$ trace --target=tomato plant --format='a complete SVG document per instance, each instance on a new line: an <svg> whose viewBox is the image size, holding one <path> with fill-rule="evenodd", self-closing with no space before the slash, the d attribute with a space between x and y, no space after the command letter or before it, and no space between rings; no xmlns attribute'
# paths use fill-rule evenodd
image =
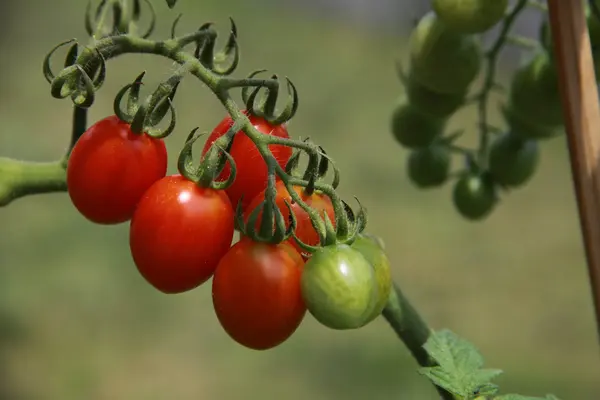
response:
<svg viewBox="0 0 600 400"><path fill-rule="evenodd" d="M287 223L286 226L290 226L290 210L286 204L290 204L291 209L295 216L296 222L295 234L302 242L312 246L317 246L320 242L318 233L314 228L311 220L307 212L296 202L292 198L286 187L284 182L280 181L276 185L276 192L275 203ZM335 215L330 198L318 191L308 193L305 188L296 185L293 189L308 206L317 211L321 215L326 214L335 226ZM246 209L245 216L246 220L255 209L261 205L265 199L265 193L264 191L255 197ZM304 258L308 258L304 251L293 238L288 242L302 254ZM260 229L262 211L260 211L257 218L256 229Z"/></svg>
<svg viewBox="0 0 600 400"><path fill-rule="evenodd" d="M193 289L208 280L213 274L220 260L228 250L232 242L234 229L234 212L225 192L202 187L180 175L166 177L158 181L148 189L140 201L131 222L130 231L130 248L135 265L143 277L158 290L167 293L179 293Z"/></svg>
<svg viewBox="0 0 600 400"><path fill-rule="evenodd" d="M152 39L156 15L150 5L151 23L148 32L139 30L142 1L111 0L87 9L85 27L90 40L86 47L70 40L54 47L44 59L42 70L54 99L70 99L73 105L72 134L66 155L51 163L36 163L0 157L0 207L29 194L67 191L75 208L86 218L99 224L117 224L129 220L129 245L133 263L147 283L165 294L185 293L212 279L212 302L216 317L225 332L237 343L253 350L267 350L282 344L298 330L308 311L322 326L337 330L359 329L382 315L418 362L420 374L428 378L444 400L491 400L526 399L517 395L502 395L492 379L501 372L484 368L482 358L474 346L447 330L432 331L392 279L392 266L381 240L367 229L367 210L357 198L358 208L351 208L338 192L339 174L336 168L332 184L325 182L326 169L334 161L314 141L291 139L287 128L299 105L298 91L289 78L259 78L260 69L243 78L232 77L240 61L237 26L232 19L229 36L221 49L217 47L217 31L210 22L189 34L177 35L177 17L168 40ZM580 60L593 58L596 71L600 64L595 47L600 43L600 7L595 0L579 10L579 26L586 22L593 53L578 45L575 60L562 60L568 48L551 37L557 32L575 44L583 36L567 37L575 29L555 29L559 19L543 16L538 42L513 34L514 21L529 6L551 15L560 4L569 12L576 10L576 3L555 2L553 8L528 0L432 0L432 9L419 18L408 39L407 63L398 62L398 74L403 88L391 110L388 131L406 155L405 171L416 188L426 190L452 183L451 196L456 211L466 220L481 221L490 216L504 195L532 179L539 165L542 142L561 134L570 119L570 152L590 159L575 131L590 121L576 121L577 106L589 110L589 95L573 100L572 92L596 84ZM166 176L168 154L163 140L176 131L175 94L184 76L198 78L223 106L227 115L211 132L199 158L191 155L199 127L190 132L177 157L178 174ZM87 115L106 79L109 60L128 54L144 54L166 58L178 65L146 98L139 100L144 72L114 95L114 114L87 127ZM524 49L526 55L504 84L497 76L497 62L507 42ZM468 126L449 133L455 114L472 105L477 106L476 147L462 141ZM589 181L590 165L573 161L582 218L592 197L580 188ZM62 69L55 74L49 60L64 46L69 46ZM498 118L488 110L495 91L500 97ZM570 62L577 67L575 83L565 80ZM499 32L488 47L482 36L497 27ZM299 172L299 155L309 157L304 173ZM232 92L239 90L244 107L240 108ZM157 128L168 114L171 120L165 129ZM235 226L243 236L232 245ZM590 233L595 222L587 221L585 232ZM284 84L287 100L280 105ZM119 106L128 92L127 107ZM373 131L368 140L381 140ZM177 1L166 0L171 9ZM593 254L587 239L588 256ZM596 296L598 316L600 296Z"/></svg>
<svg viewBox="0 0 600 400"><path fill-rule="evenodd" d="M72 203L81 214L91 221L101 224L114 224L124 222L130 219L139 200L145 191L155 182L165 176L167 168L167 151L162 139L155 139L145 134L136 134L131 131L131 126L114 115L96 122L78 139L70 154L67 169L67 187Z"/></svg>
<svg viewBox="0 0 600 400"><path fill-rule="evenodd" d="M241 131L235 135L229 152L236 164L238 171L235 181L226 191L234 207L236 207L239 201L243 201L241 206L245 209L255 196L266 188L268 173L266 164L253 141ZM244 111L248 116L251 124L259 131L266 135L270 135L280 138L289 138L289 134L285 125L273 125L263 118L250 114L245 109ZM228 115L213 130L206 142L203 152L204 155L216 140L226 134L233 124L233 119ZM293 150L287 146L274 144L269 146L269 150L280 166L284 167L291 156ZM227 163L217 180L224 181L230 176L230 165Z"/></svg>
<svg viewBox="0 0 600 400"><path fill-rule="evenodd" d="M216 315L224 330L237 342L252 349L263 350L277 346L289 338L301 324L306 312L306 308L300 290L300 280L304 263L301 256L293 247L286 243L275 245L255 242L248 238L243 238L231 248L220 261L214 276L212 286L213 302Z"/></svg>

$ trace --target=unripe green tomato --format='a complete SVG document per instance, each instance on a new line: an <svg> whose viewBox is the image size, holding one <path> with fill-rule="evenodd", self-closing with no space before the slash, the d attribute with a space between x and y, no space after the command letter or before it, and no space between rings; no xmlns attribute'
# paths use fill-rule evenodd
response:
<svg viewBox="0 0 600 400"><path fill-rule="evenodd" d="M410 66L414 74L414 78L421 84L434 92L452 94L461 94L466 92L481 70L482 62L482 50L480 40L475 36L458 34L449 29L432 11L423 16L411 34L409 42L410 60Z"/></svg>
<svg viewBox="0 0 600 400"><path fill-rule="evenodd" d="M408 100L413 106L423 113L441 119L448 118L460 108L465 102L467 92L455 94L446 94L433 91L420 83L414 76L414 72L409 72L405 87Z"/></svg>
<svg viewBox="0 0 600 400"><path fill-rule="evenodd" d="M470 172L465 174L456 181L453 192L453 203L458 212L465 218L471 220L481 220L488 216L493 210L497 203L496 191L492 181L486 175Z"/></svg>
<svg viewBox="0 0 600 400"><path fill-rule="evenodd" d="M539 124L551 126L559 126L563 124L563 116L561 100L558 85L558 76L555 66L546 52L538 52L531 60L516 70L512 78L509 97L509 106L517 113L526 117L530 120L534 120Z"/></svg>
<svg viewBox="0 0 600 400"><path fill-rule="evenodd" d="M526 115L519 113L509 106L505 106L502 110L504 117L511 132L516 135L526 139L548 139L557 136L561 131L561 127L544 125L533 119L531 119Z"/></svg>
<svg viewBox="0 0 600 400"><path fill-rule="evenodd" d="M442 145L434 144L424 148L413 150L409 155L407 162L407 170L408 176L412 183L421 188L427 188L441 186L447 181L450 172L451 160L451 154L448 148Z"/></svg>
<svg viewBox="0 0 600 400"><path fill-rule="evenodd" d="M538 166L540 155L538 143L536 140L527 140L511 133L507 133L495 138L490 148L488 169L493 177L495 182L507 186L520 186L529 180L534 174Z"/></svg>
<svg viewBox="0 0 600 400"><path fill-rule="evenodd" d="M468 34L482 33L488 30L502 20L508 7L508 0L433 0L433 9L442 21L451 29L459 33Z"/></svg>
<svg viewBox="0 0 600 400"><path fill-rule="evenodd" d="M376 305L366 323L371 322L379 316L387 304L392 286L392 281L390 261L377 240L369 235L359 234L351 247L360 252L363 257L368 261L374 270L378 288L378 300Z"/></svg>
<svg viewBox="0 0 600 400"><path fill-rule="evenodd" d="M345 244L340 244L323 247L317 250L306 263L303 270L301 280L301 287L303 298L311 315L323 325L336 330L354 329L364 326L372 316L378 305L380 296L375 271L371 265L359 251Z"/></svg>
<svg viewBox="0 0 600 400"><path fill-rule="evenodd" d="M407 101L406 97L402 97L394 109L391 120L391 130L398 143L407 148L417 148L427 146L433 142L436 138L442 134L445 126L446 120L427 115L423 113Z"/></svg>

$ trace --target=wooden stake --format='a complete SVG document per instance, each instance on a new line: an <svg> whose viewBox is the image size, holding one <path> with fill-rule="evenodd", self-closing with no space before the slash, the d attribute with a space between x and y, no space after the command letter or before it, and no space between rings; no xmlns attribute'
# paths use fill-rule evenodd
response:
<svg viewBox="0 0 600 400"><path fill-rule="evenodd" d="M597 327L600 334L600 157L600 112L597 87L583 1L579 0L548 0L548 8L555 57L558 65L559 83L566 131L568 139L571 164L582 231L595 310Z"/></svg>

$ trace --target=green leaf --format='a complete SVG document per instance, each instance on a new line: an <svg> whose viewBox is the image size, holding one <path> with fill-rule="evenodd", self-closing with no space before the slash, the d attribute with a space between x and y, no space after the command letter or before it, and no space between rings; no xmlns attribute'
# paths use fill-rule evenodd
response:
<svg viewBox="0 0 600 400"><path fill-rule="evenodd" d="M423 347L438 366L421 368L419 372L427 377L436 385L443 388L454 395L469 399L479 394L494 395L499 391L497 387L490 382L503 372L497 369L483 369L484 360L482 356L474 345L459 337L449 330L442 330L433 333Z"/></svg>
<svg viewBox="0 0 600 400"><path fill-rule="evenodd" d="M544 397L537 397L525 396L517 394L506 394L494 398L494 400L559 400L556 396L549 394Z"/></svg>
<svg viewBox="0 0 600 400"><path fill-rule="evenodd" d="M177 1L178 0L166 0L167 5L171 10L174 7Z"/></svg>

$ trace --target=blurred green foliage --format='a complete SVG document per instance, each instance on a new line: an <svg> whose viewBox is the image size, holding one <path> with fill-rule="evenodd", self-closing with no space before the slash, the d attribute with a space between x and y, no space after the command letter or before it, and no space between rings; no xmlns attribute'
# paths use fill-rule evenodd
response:
<svg viewBox="0 0 600 400"><path fill-rule="evenodd" d="M597 399L600 391L597 341L564 138L544 143L540 172L527 187L506 195L497 211L484 224L462 221L451 206L449 187L422 193L410 185L403 170L407 152L394 143L388 128L390 110L401 89L394 72L394 59L404 54L406 38L382 35L354 25L255 1L182 0L172 12L161 1L155 2L161 23L157 35L167 37L170 23L179 12L185 12L178 32L191 31L207 20L217 22L226 33L228 16L234 16L239 28L242 61L238 76L259 68L289 76L300 90L300 110L290 125L292 135L310 137L324 146L342 170L341 193L348 198L356 194L370 210L370 230L386 240L397 281L434 328L447 327L473 341L485 355L489 366L507 371L500 383L505 390L540 395L551 391L564 399ZM0 293L2 356L1 386L14 391L1 396L8 399L88 400L287 399L434 399L435 391L416 372L415 363L382 319L354 333L326 330L309 317L290 341L269 352L252 352L232 342L221 329L211 308L210 284L184 295L168 296L157 293L139 277L128 254L128 226L100 227L81 219L64 194L24 197L0 212ZM42 57L54 44L74 36L86 41L83 26L84 2L69 0L27 0L11 11L11 26L3 46L0 103L0 147L2 155L39 160L59 158L69 140L70 102L52 99L41 72ZM180 88L175 103L179 116L178 132L167 141L174 158L188 132L196 126L208 131L223 117L223 108L203 86L190 78ZM90 113L91 122L111 112L111 100L117 90L146 68L148 88L167 77L174 65L150 55L129 55L110 62L107 82ZM475 128L475 113L469 109L453 120L453 127Z"/></svg>

